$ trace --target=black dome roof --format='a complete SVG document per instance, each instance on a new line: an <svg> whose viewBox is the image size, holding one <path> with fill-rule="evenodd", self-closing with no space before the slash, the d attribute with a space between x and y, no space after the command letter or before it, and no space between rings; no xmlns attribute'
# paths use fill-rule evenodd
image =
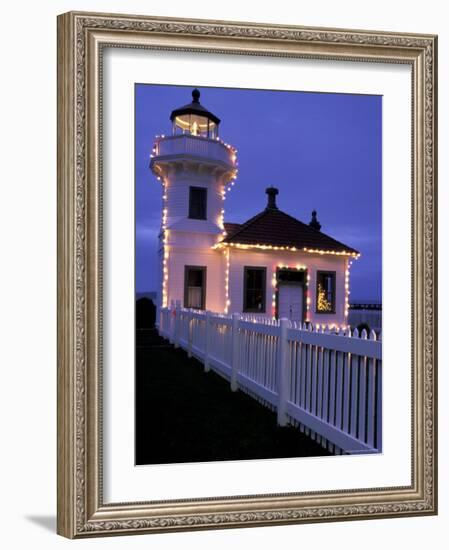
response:
<svg viewBox="0 0 449 550"><path fill-rule="evenodd" d="M220 123L220 119L215 115L202 106L199 101L200 94L199 90L195 88L192 92L192 102L172 111L170 116L170 120L173 121L176 117L188 114L194 114L200 116L206 117L218 124Z"/></svg>

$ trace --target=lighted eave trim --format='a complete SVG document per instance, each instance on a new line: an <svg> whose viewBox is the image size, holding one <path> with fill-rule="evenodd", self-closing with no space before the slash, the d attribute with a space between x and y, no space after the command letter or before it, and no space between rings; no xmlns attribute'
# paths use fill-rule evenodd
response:
<svg viewBox="0 0 449 550"><path fill-rule="evenodd" d="M227 247L232 247L242 249L250 249L254 248L264 250L277 250L297 252L304 252L312 254L326 255L343 256L354 257L352 258L358 259L361 254L357 252L336 251L317 249L313 249L305 247L301 248L295 247L281 246L256 244L230 243L219 242L211 248L216 249Z"/></svg>

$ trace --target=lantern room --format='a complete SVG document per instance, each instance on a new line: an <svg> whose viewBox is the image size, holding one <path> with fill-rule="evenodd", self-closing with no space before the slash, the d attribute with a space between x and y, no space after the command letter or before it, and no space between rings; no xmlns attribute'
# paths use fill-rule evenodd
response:
<svg viewBox="0 0 449 550"><path fill-rule="evenodd" d="M173 135L181 135L185 134L212 139L218 138L218 130L220 119L204 107L199 101L200 93L198 89L192 90L192 102L172 111L170 118L172 122L172 129Z"/></svg>

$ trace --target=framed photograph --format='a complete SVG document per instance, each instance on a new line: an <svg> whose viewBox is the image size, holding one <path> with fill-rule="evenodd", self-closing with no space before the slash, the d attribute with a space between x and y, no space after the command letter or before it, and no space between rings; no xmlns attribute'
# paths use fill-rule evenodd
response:
<svg viewBox="0 0 449 550"><path fill-rule="evenodd" d="M71 12L58 17L58 534L72 538L95 536L437 514L436 271L437 37L432 35L312 28L298 26Z"/></svg>

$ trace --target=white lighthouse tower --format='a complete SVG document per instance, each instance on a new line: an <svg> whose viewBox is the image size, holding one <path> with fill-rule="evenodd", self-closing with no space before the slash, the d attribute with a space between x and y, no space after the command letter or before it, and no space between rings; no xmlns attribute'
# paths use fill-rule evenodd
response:
<svg viewBox="0 0 449 550"><path fill-rule="evenodd" d="M226 186L236 178L236 149L219 138L220 119L200 104L200 91L192 90L192 102L171 112L172 131L170 136L163 135L156 138L150 163L150 168L162 184L162 217L159 252L161 281L158 305L164 307L178 301L185 307L223 311L226 307L225 279L227 255L211 248L223 238L224 228L223 221Z"/></svg>

